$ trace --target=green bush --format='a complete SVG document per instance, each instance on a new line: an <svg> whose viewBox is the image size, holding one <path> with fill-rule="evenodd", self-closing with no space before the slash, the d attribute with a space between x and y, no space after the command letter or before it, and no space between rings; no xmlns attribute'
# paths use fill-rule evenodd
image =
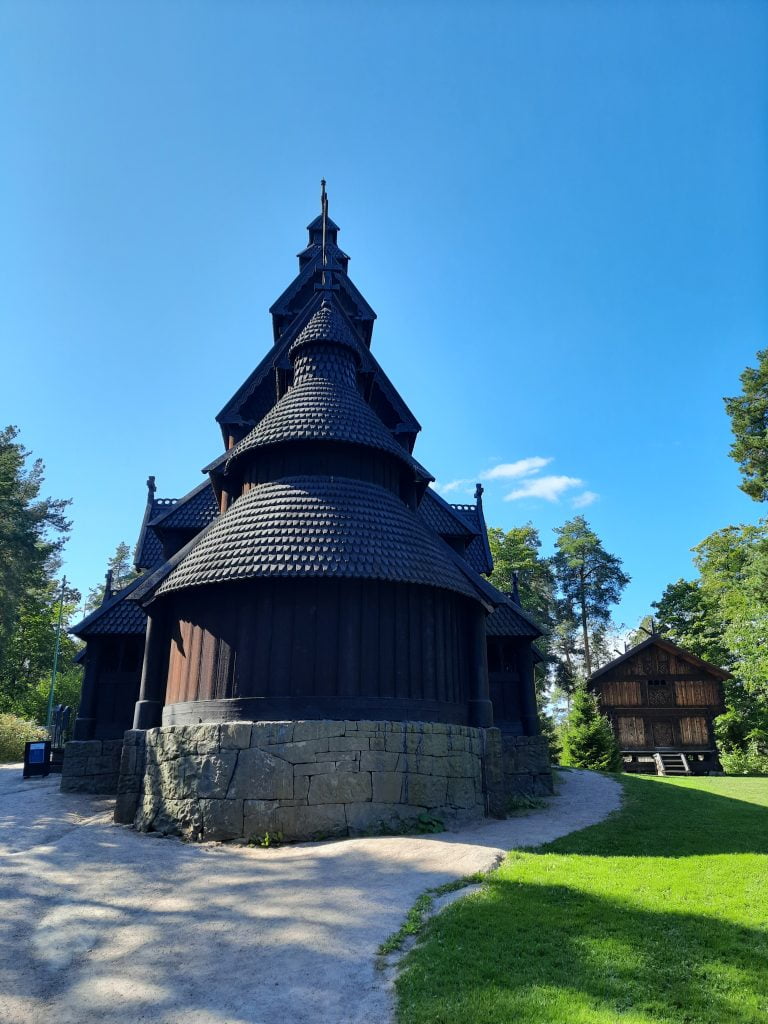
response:
<svg viewBox="0 0 768 1024"><path fill-rule="evenodd" d="M561 764L568 766L599 771L616 772L621 770L622 763L621 756L608 720L601 713L596 699L582 684L574 692L571 705L571 711L562 734L562 751Z"/></svg>
<svg viewBox="0 0 768 1024"><path fill-rule="evenodd" d="M46 730L36 724L9 713L0 713L0 763L15 762L23 761L25 743L46 738Z"/></svg>
<svg viewBox="0 0 768 1024"><path fill-rule="evenodd" d="M748 743L744 749L734 749L730 751L721 751L719 756L724 771L729 775L768 775L768 752L765 745L754 739Z"/></svg>

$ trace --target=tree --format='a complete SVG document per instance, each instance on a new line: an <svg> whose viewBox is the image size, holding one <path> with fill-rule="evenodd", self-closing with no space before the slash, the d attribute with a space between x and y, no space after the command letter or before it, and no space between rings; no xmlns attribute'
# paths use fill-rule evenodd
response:
<svg viewBox="0 0 768 1024"><path fill-rule="evenodd" d="M0 652L0 710L13 712L24 717L32 717L37 713L39 701L35 694L42 688L47 698L55 649L61 587L57 580L51 580L42 586L30 588L20 603L15 624ZM73 680L79 681L81 671L73 662L81 646L67 633L66 628L80 599L79 591L69 587L65 589L63 625L60 641L59 672L56 701L60 702L60 687L64 685L64 676L69 672Z"/></svg>
<svg viewBox="0 0 768 1024"><path fill-rule="evenodd" d="M140 574L133 568L131 547L122 540L117 546L115 552L108 561L107 568L112 575L112 591L122 589L135 579ZM102 603L105 591L105 582L90 589L86 602L86 611L90 612Z"/></svg>
<svg viewBox="0 0 768 1024"><path fill-rule="evenodd" d="M765 642L768 631L768 522L762 521L755 525L728 526L711 534L692 550L699 577L692 581L680 580L667 586L660 600L654 603L660 624L670 639L703 658L731 671L734 678L724 681L725 713L715 721L715 730L724 765L746 758L752 765L768 761L768 653Z"/></svg>
<svg viewBox="0 0 768 1024"><path fill-rule="evenodd" d="M588 691L583 682L578 685L573 694L570 714L562 734L562 763L573 767L610 772L620 771L622 763L619 749L608 721L600 712L596 697Z"/></svg>
<svg viewBox="0 0 768 1024"><path fill-rule="evenodd" d="M40 458L28 465L30 454L18 440L18 429L11 426L0 432L0 710L26 715L39 714L44 692L46 706L55 646L61 587L55 576L60 567L60 554L71 525L64 515L70 501L40 497L44 476L44 466ZM64 632L61 637L60 678L68 692L75 688L80 672L73 662L79 646ZM64 595L65 610L74 608L81 595L70 587Z"/></svg>
<svg viewBox="0 0 768 1024"><path fill-rule="evenodd" d="M9 426L0 432L0 652L4 648L15 626L21 604L26 594L37 588L44 587L60 566L60 552L72 524L64 516L70 501L39 497L44 478L44 466L39 458L28 469L26 464L30 454L17 440L19 432L17 427Z"/></svg>
<svg viewBox="0 0 768 1024"><path fill-rule="evenodd" d="M711 592L703 587L701 580L680 579L667 585L659 600L651 604L655 610L658 629L672 641L705 660L724 668L729 668L733 660L724 641L726 623L715 599Z"/></svg>
<svg viewBox="0 0 768 1024"><path fill-rule="evenodd" d="M768 710L768 652L765 641L768 631L768 521L764 520L755 525L729 526L710 535L694 548L695 562L700 574L700 584L703 593L723 623L722 642L729 655L726 666L735 672L749 690L760 695Z"/></svg>
<svg viewBox="0 0 768 1024"><path fill-rule="evenodd" d="M493 585L504 592L512 592L514 584L514 573L518 575L519 594L522 607L531 614L546 631L550 630L553 624L554 610L554 578L547 560L540 557L541 540L537 531L530 522L520 527L514 527L505 533L501 528L491 527L487 532L494 565L490 580Z"/></svg>
<svg viewBox="0 0 768 1024"><path fill-rule="evenodd" d="M600 540L583 516L578 516L554 530L557 536L556 552L551 561L561 601L557 622L568 623L574 632L569 633L567 643L572 642L576 628L580 631L584 672L587 677L591 674L594 660L593 655L603 644L611 619L611 606L617 603L625 586L630 582L630 577L623 573L621 560L605 550Z"/></svg>
<svg viewBox="0 0 768 1024"><path fill-rule="evenodd" d="M758 367L747 367L740 376L742 391L740 395L724 399L726 410L730 418L734 439L730 449L730 455L738 463L742 478L741 489L756 501L768 500L768 349L757 352Z"/></svg>

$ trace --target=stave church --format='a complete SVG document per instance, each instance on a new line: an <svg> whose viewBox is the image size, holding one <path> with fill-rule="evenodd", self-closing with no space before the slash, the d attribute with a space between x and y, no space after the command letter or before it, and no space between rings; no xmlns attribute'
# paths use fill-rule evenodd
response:
<svg viewBox="0 0 768 1024"><path fill-rule="evenodd" d="M271 827L290 838L303 839L396 827L426 813L448 822L502 812L515 792L546 792L551 786L546 744L539 733L534 682L539 627L514 596L498 591L487 579L493 569L479 484L472 504L450 504L432 487L433 477L413 454L421 426L371 351L375 312L352 282L322 184L320 215L308 225L308 245L298 254L298 274L270 309L273 339L266 354L217 415L222 452L203 467L203 480L180 499L159 497L151 476L135 553L136 579L117 590L108 578L103 602L72 631L85 642L83 689L72 743L67 746L62 788L117 793L116 819L197 839L246 837Z"/></svg>

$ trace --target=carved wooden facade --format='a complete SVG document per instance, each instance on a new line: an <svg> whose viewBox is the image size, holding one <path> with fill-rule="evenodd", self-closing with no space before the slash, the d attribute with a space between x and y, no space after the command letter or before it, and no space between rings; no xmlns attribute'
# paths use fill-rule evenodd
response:
<svg viewBox="0 0 768 1024"><path fill-rule="evenodd" d="M712 722L724 711L722 683L729 673L700 659L662 637L653 636L591 675L588 685L598 697L603 712L610 721L624 758L624 768L628 771L655 771L655 754L679 752L684 754L691 771L697 774L717 770L718 764Z"/></svg>

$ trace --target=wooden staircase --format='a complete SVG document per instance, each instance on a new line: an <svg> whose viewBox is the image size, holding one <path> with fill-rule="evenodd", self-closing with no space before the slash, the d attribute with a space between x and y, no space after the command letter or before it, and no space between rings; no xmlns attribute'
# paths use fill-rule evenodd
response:
<svg viewBox="0 0 768 1024"><path fill-rule="evenodd" d="M654 758L656 765L657 775L662 776L685 776L694 774L691 770L688 762L684 754L680 752L666 752L662 753L655 753Z"/></svg>

